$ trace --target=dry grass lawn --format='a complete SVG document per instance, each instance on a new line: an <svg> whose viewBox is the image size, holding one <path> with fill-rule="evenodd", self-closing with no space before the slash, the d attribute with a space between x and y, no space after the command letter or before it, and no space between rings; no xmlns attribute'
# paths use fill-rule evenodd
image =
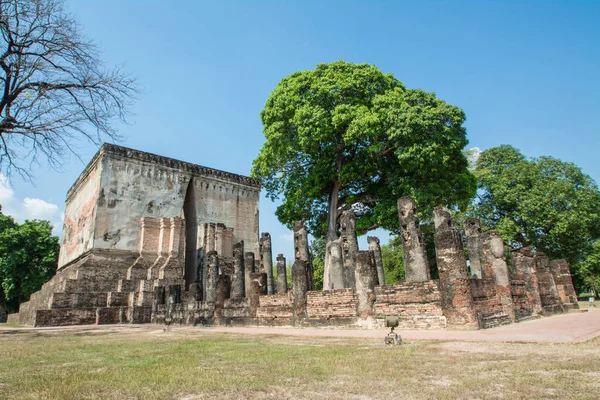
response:
<svg viewBox="0 0 600 400"><path fill-rule="evenodd" d="M600 339L581 344L526 344L439 342L410 342L397 347L385 347L380 340L287 337L279 336L258 337L211 333L204 330L176 329L166 333L151 326L142 329L46 331L0 330L0 399L9 399L326 399L600 399Z"/></svg>

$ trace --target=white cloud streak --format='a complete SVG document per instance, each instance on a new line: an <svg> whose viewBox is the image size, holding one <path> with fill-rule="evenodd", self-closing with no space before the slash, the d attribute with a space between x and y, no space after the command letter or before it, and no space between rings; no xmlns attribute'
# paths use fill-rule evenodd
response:
<svg viewBox="0 0 600 400"><path fill-rule="evenodd" d="M28 219L49 220L53 226L53 235L61 235L64 215L57 205L38 198L26 198L22 200L16 197L14 192L7 177L0 173L0 204L2 207L2 213L10 216L20 223Z"/></svg>

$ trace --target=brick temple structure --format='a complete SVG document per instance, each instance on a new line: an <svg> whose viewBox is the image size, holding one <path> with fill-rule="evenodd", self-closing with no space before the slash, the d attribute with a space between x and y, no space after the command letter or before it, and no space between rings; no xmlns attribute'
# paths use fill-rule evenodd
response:
<svg viewBox="0 0 600 400"><path fill-rule="evenodd" d="M438 207L434 212L436 257L440 279L432 280L414 200L407 196L398 200L399 225L403 243L406 280L386 286L379 240L369 236L369 250L361 251L356 240L355 215L345 210L340 219L340 237L326 245L331 267L325 279L327 290L314 291L312 263L306 227L301 221L294 225L294 259L291 271L286 270L286 260L281 253L274 260L270 234L259 232L258 211L260 184L258 180L105 143L67 194L65 217L58 272L27 302L22 304L18 314L9 315L9 322L38 326L86 324L143 323L254 325L334 326L372 328L381 326L386 315L396 315L403 329L483 329L567 311L578 306L567 261L551 259L526 247L512 252L513 270L509 270L501 237L495 232L482 232L477 219L466 220L465 231L471 260L466 261L461 234L453 227L449 213ZM286 277L290 272L293 278L290 288Z"/></svg>

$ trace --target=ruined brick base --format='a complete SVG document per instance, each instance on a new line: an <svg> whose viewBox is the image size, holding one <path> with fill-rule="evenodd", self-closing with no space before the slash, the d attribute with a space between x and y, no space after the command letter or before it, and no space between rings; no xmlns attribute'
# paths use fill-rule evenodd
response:
<svg viewBox="0 0 600 400"><path fill-rule="evenodd" d="M35 326L50 326L96 324L137 323L151 323L152 305L152 287L154 282L135 281L123 286L129 267L134 263L139 254L132 252L96 251L85 254L67 266L57 271L56 275L42 286L41 290L31 295L29 301L21 304L19 313L9 315L8 321L17 324ZM156 279L156 285L164 280ZM122 291L125 286L128 291Z"/></svg>

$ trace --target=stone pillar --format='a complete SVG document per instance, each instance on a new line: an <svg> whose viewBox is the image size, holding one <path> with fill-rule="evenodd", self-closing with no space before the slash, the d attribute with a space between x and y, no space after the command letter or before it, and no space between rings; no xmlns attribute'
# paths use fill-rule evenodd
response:
<svg viewBox="0 0 600 400"><path fill-rule="evenodd" d="M171 281L183 282L184 274L185 240L185 220L178 217L169 218L168 250L167 258L158 271L158 278Z"/></svg>
<svg viewBox="0 0 600 400"><path fill-rule="evenodd" d="M340 218L341 244L342 244L344 287L347 288L355 288L355 279L356 255L358 252L358 244L356 234L356 217L353 211L349 210L343 212Z"/></svg>
<svg viewBox="0 0 600 400"><path fill-rule="evenodd" d="M266 274L256 272L252 272L249 276L247 295L249 309L249 313L251 317L256 317L257 310L260 304L260 297L263 293L263 284L266 285Z"/></svg>
<svg viewBox="0 0 600 400"><path fill-rule="evenodd" d="M344 275L343 252L340 238L334 241L330 241L327 245L326 251L330 266L329 271L329 284L326 288L324 284L324 290L339 289L345 287L344 280Z"/></svg>
<svg viewBox="0 0 600 400"><path fill-rule="evenodd" d="M245 282L245 289L246 297L248 297L248 293L250 292L252 279L251 274L255 272L255 261L253 252L245 252L244 255Z"/></svg>
<svg viewBox="0 0 600 400"><path fill-rule="evenodd" d="M405 274L405 281L411 282L427 281L431 279L431 275L426 253L425 246L421 232L415 202L411 197L407 196L398 199L398 209L400 225L400 229L403 245L404 264Z"/></svg>
<svg viewBox="0 0 600 400"><path fill-rule="evenodd" d="M277 294L283 294L287 293L288 288L287 287L286 264L286 260L283 254L277 254L277 286L276 290Z"/></svg>
<svg viewBox="0 0 600 400"><path fill-rule="evenodd" d="M304 223L305 222L299 221L295 223L293 228L294 238L295 256L295 260L302 260L306 262L306 275L307 283L309 290L313 290L314 286L313 279L313 272L312 261L309 249L308 238L308 233Z"/></svg>
<svg viewBox="0 0 600 400"><path fill-rule="evenodd" d="M539 252L534 255L536 262L536 270L542 305L545 311L550 313L563 312L562 304L554 278L550 270L549 259L544 253Z"/></svg>
<svg viewBox="0 0 600 400"><path fill-rule="evenodd" d="M259 283L260 291L260 295L267 295L267 277L266 273L262 272L256 272L252 274L253 278L253 280L257 281Z"/></svg>
<svg viewBox="0 0 600 400"><path fill-rule="evenodd" d="M475 218L469 218L465 220L465 233L467 240L469 255L469 260L471 273L471 277L476 279L489 278L484 275L485 270L483 267L485 264L485 258L483 253L480 223L479 219Z"/></svg>
<svg viewBox="0 0 600 400"><path fill-rule="evenodd" d="M204 226L204 239L205 245L204 243L205 252L207 253L211 251L216 251L216 224L212 223L205 223Z"/></svg>
<svg viewBox="0 0 600 400"><path fill-rule="evenodd" d="M467 329L477 329L479 326L476 312L473 306L473 298L471 286L468 275L462 240L458 231L452 228L450 214L437 206L434 210L436 256L439 274L439 283L441 294L441 303L444 315L446 316L448 325L458 328Z"/></svg>
<svg viewBox="0 0 600 400"><path fill-rule="evenodd" d="M577 297L574 287L568 263L565 259L560 259L558 260L551 260L549 263L549 269L553 276L558 291L559 297L564 306L568 304L568 308L579 308Z"/></svg>
<svg viewBox="0 0 600 400"><path fill-rule="evenodd" d="M259 248L262 271L260 272L265 272L267 275L267 294L273 294L274 292L273 272L272 257L272 248L271 237L269 233L263 232L259 241Z"/></svg>
<svg viewBox="0 0 600 400"><path fill-rule="evenodd" d="M148 281L149 281L159 278L159 271L161 267L167 259L169 254L169 250L171 227L171 220L168 218L160 218L158 222L159 224L159 232L158 239L157 256L153 264L148 268L146 277Z"/></svg>
<svg viewBox="0 0 600 400"><path fill-rule="evenodd" d="M307 297L308 286L306 268L307 270L307 262L304 260L296 260L293 265L292 270L292 289L293 311L296 322L297 325L302 318L306 317Z"/></svg>
<svg viewBox="0 0 600 400"><path fill-rule="evenodd" d="M359 251L354 255L355 265L354 271L355 273L355 291L358 301L357 313L359 317L364 319L373 314L373 307L375 300L374 290L377 277L377 271L373 251Z"/></svg>
<svg viewBox="0 0 600 400"><path fill-rule="evenodd" d="M509 276L509 272L504 253L504 244L500 234L494 231L489 231L485 236L483 244L483 250L486 257L486 269L489 265L496 287L496 292L501 302L503 311L510 318L512 322L516 322L516 318Z"/></svg>
<svg viewBox="0 0 600 400"><path fill-rule="evenodd" d="M139 241L138 245L140 254L139 258L135 262L133 266L129 268L127 275L127 279L134 280L146 279L147 275L147 270L154 262L157 259L159 250L160 225L158 218L146 217L142 217L140 220L140 226Z"/></svg>
<svg viewBox="0 0 600 400"><path fill-rule="evenodd" d="M216 251L212 251L207 254L208 266L207 270L206 287L206 294L204 298L206 303L214 303L216 299L216 289L218 278L218 254Z"/></svg>
<svg viewBox="0 0 600 400"><path fill-rule="evenodd" d="M383 264L380 244L380 240L376 237L372 236L368 236L367 238L369 250L373 252L375 263L377 270L377 285L385 285L385 277Z"/></svg>
<svg viewBox="0 0 600 400"><path fill-rule="evenodd" d="M225 257L232 257L233 245L233 228L227 228L223 223L219 223L215 225L214 233L214 249L218 252L220 256Z"/></svg>
<svg viewBox="0 0 600 400"><path fill-rule="evenodd" d="M524 279L528 303L530 304L532 315L539 315L543 312L536 270L536 263L533 255L529 247L525 247L512 252L512 257L516 273L520 275Z"/></svg>
<svg viewBox="0 0 600 400"><path fill-rule="evenodd" d="M166 302L167 310L166 315L173 318L173 312L176 304L181 302L180 296L181 296L181 285L168 285L168 292ZM134 309L130 308L130 313L128 317L128 321L133 321L133 310Z"/></svg>
<svg viewBox="0 0 600 400"><path fill-rule="evenodd" d="M216 289L215 302L214 317L217 319L222 317L222 311L224 306L225 300L230 299L231 287L231 281L229 275L219 275L217 282Z"/></svg>
<svg viewBox="0 0 600 400"><path fill-rule="evenodd" d="M243 240L233 245L233 273L231 283L231 298L243 298L245 295L245 279L244 256L244 242Z"/></svg>

